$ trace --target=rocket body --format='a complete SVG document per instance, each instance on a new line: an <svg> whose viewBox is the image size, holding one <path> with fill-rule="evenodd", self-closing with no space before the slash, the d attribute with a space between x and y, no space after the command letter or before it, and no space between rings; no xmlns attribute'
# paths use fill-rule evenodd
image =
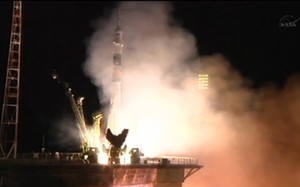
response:
<svg viewBox="0 0 300 187"><path fill-rule="evenodd" d="M118 24L114 32L114 36L113 45L114 49L113 54L113 71L111 91L110 108L108 119L108 123L107 127L111 130L113 134L117 134L120 133L123 128L121 127L120 123L121 101L121 86L122 64L122 60L123 38L123 33L120 27L120 19L118 16Z"/></svg>

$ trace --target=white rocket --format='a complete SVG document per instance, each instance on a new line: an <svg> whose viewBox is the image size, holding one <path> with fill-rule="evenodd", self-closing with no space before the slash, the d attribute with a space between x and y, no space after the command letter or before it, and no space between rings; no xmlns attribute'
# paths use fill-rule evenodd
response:
<svg viewBox="0 0 300 187"><path fill-rule="evenodd" d="M114 37L113 44L114 48L113 53L113 74L112 81L110 105L110 109L108 119L107 127L108 129L109 127L113 134L118 134L121 132L122 128L121 126L120 128L121 97L121 80L122 64L121 60L122 56L123 40L123 33L120 26L120 10L118 13L118 23L116 28L114 32Z"/></svg>

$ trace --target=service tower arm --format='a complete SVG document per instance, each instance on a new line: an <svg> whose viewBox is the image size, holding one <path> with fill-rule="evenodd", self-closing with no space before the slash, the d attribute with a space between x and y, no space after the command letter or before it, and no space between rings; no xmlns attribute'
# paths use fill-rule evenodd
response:
<svg viewBox="0 0 300 187"><path fill-rule="evenodd" d="M80 136L81 142L83 146L87 144L86 131L87 133L85 121L82 108L82 103L83 97L79 97L77 101L77 103L74 98L74 94L72 93L72 89L70 88L68 83L61 79L56 72L53 72L52 77L53 79L57 80L57 82L63 86L65 90L65 94L66 94L69 100L74 114L78 123L76 123L78 128L80 132ZM84 149L83 151L85 151Z"/></svg>

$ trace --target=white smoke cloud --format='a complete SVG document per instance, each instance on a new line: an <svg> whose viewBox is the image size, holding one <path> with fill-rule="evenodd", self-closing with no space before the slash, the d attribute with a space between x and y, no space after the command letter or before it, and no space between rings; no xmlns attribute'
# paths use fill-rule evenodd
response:
<svg viewBox="0 0 300 187"><path fill-rule="evenodd" d="M146 155L167 154L180 155L197 157L204 167L185 182L184 186L193 187L218 187L222 186L241 187L284 186L295 187L300 185L299 177L300 169L297 165L300 154L299 138L300 120L297 109L300 105L300 92L299 77L295 76L290 79L284 89L280 90L270 87L254 90L250 88L250 82L243 77L231 67L230 62L221 54L203 57L198 56L194 36L183 28L178 27L171 16L172 8L171 4L164 2L124 2L120 4L121 16L121 26L124 33L124 43L122 89L122 123L120 129L129 128L129 133L125 143L130 147L141 147ZM109 99L112 74L112 49L113 34L117 21L115 9L111 17L105 20L99 20L95 25L96 29L91 38L85 67L85 72L99 89L100 102L105 102ZM197 91L197 74L201 71L209 74L209 91Z"/></svg>

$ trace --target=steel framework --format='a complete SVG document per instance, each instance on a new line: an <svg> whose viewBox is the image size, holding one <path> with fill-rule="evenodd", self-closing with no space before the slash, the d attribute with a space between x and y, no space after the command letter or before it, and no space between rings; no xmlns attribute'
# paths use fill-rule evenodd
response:
<svg viewBox="0 0 300 187"><path fill-rule="evenodd" d="M12 21L9 51L8 58L6 78L4 93L2 113L1 117L0 136L0 147L2 156L8 158L16 158L17 151L18 137L18 131L19 99L20 74L21 52L22 16L22 1L13 1Z"/></svg>

